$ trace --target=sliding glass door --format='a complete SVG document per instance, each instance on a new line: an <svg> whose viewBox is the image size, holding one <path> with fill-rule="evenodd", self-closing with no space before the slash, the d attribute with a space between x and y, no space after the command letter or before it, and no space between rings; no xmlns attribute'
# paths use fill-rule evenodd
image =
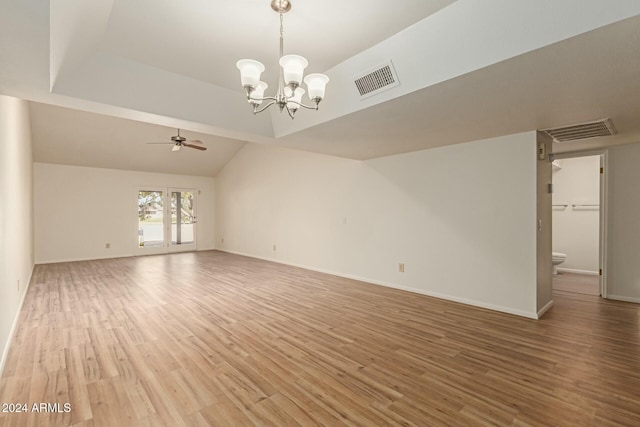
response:
<svg viewBox="0 0 640 427"><path fill-rule="evenodd" d="M138 191L138 216L137 239L139 252L143 254L163 253L166 252L165 237L165 201L166 191L157 189L142 189Z"/></svg>
<svg viewBox="0 0 640 427"><path fill-rule="evenodd" d="M186 190L172 189L170 193L170 201L171 223L170 250L177 251L192 250L196 249L195 245L196 237L195 233L196 221L195 211L196 203L196 194L194 190Z"/></svg>
<svg viewBox="0 0 640 427"><path fill-rule="evenodd" d="M138 189L137 196L137 254L154 254L171 252L196 250L196 190L189 189L155 188Z"/></svg>

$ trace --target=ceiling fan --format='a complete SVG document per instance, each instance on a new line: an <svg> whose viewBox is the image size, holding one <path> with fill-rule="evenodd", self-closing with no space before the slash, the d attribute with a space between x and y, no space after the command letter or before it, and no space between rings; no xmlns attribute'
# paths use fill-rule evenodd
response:
<svg viewBox="0 0 640 427"><path fill-rule="evenodd" d="M146 144L173 144L172 151L178 151L182 147L187 147L192 148L203 151L208 149L203 146L203 142L199 140L188 140L180 135L180 129L177 129L178 134L170 138L172 142L149 142Z"/></svg>

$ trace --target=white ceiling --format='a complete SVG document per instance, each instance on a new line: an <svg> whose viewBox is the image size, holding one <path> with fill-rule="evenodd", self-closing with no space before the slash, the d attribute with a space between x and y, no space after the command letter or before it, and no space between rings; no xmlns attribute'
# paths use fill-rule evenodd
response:
<svg viewBox="0 0 640 427"><path fill-rule="evenodd" d="M617 136L555 146L557 151L640 141L640 82L640 1L564 0L556 2L480 0L352 0L348 2L293 0L293 10L285 16L285 52L303 54L310 62L308 72L325 72L332 78L319 112L301 110L294 121L274 112L253 116L242 94L235 62L243 56L260 60L268 67L263 79L275 87L279 17L269 8L269 0L193 0L169 1L147 0L4 0L0 5L0 93L30 99L35 161L101 167L214 176L245 143L271 144L356 159L367 159L478 139L611 117L619 132ZM360 98L353 84L353 77L390 59L394 63L401 86L367 99ZM208 151L182 150L173 154L168 146L144 143L173 136L179 126L186 137L204 140Z"/></svg>
<svg viewBox="0 0 640 427"><path fill-rule="evenodd" d="M269 0L215 1L190 0L172 1L142 0L115 0L104 35L99 46L100 50L168 71L241 92L240 79L235 64L239 59L249 58L261 61L267 68L263 77L266 82L276 82L279 39L279 15L271 10ZM322 72L389 37L449 4L455 0L430 0L426 1L396 0L391 8L389 0L325 0L319 1L293 0L291 11L284 16L285 52L303 55L310 61L308 72Z"/></svg>
<svg viewBox="0 0 640 427"><path fill-rule="evenodd" d="M640 16L604 27L423 89L281 138L280 144L294 148L362 160L503 135L575 124L611 117L618 135L554 145L556 152L601 147L640 141Z"/></svg>
<svg viewBox="0 0 640 427"><path fill-rule="evenodd" d="M69 164L94 167L203 176L215 176L231 157L245 144L241 141L188 131L181 130L181 135L189 140L196 139L202 141L207 150L201 151L184 147L177 152L172 151L171 136L177 135L177 129L152 124L39 103L30 102L32 138L34 142L33 155L36 161L59 164ZM169 144L148 144L148 142L166 142Z"/></svg>

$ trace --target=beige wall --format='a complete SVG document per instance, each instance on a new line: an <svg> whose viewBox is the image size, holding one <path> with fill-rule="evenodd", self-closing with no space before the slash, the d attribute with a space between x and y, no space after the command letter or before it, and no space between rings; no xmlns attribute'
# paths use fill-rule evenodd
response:
<svg viewBox="0 0 640 427"><path fill-rule="evenodd" d="M536 132L530 132L361 162L267 146L247 145L231 160L216 178L216 246L224 250L301 266L530 317L536 317ZM405 273L398 272L398 263L405 263Z"/></svg>
<svg viewBox="0 0 640 427"><path fill-rule="evenodd" d="M607 253L606 257L607 295L610 298L640 303L640 150L640 144L622 145L608 149L607 196Z"/></svg>
<svg viewBox="0 0 640 427"><path fill-rule="evenodd" d="M20 307L28 286L33 268L33 220L32 197L32 159L30 125L28 105L26 101L0 95L0 353L0 373L2 371Z"/></svg>
<svg viewBox="0 0 640 427"><path fill-rule="evenodd" d="M552 261L551 257L552 247L552 230L553 226L551 213L552 195L549 190L549 186L552 182L551 168L551 164L548 159L548 155L551 149L551 138L544 134L537 133L538 148L544 146L544 159L537 158L537 188L537 255L537 307L536 309L539 317L543 315L553 304L552 295Z"/></svg>
<svg viewBox="0 0 640 427"><path fill-rule="evenodd" d="M137 247L137 192L141 187L148 188L165 187L192 188L200 190L197 201L198 216L197 239L198 250L214 249L214 178L119 170L35 163L34 168L35 240L35 263L43 263L127 256L135 255ZM107 249L104 243L110 243L111 247Z"/></svg>

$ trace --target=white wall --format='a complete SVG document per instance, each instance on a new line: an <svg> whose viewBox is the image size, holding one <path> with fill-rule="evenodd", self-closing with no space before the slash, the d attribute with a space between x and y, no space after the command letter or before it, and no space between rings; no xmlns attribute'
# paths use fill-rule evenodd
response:
<svg viewBox="0 0 640 427"><path fill-rule="evenodd" d="M35 262L41 263L128 256L134 255L137 247L137 189L142 188L167 187L190 188L201 190L197 200L198 217L197 232L197 242L198 250L214 249L214 178L82 167L39 163L34 163L35 249ZM105 248L105 243L110 243L110 249Z"/></svg>
<svg viewBox="0 0 640 427"><path fill-rule="evenodd" d="M311 268L531 317L536 315L536 134L531 132L361 162L292 150L247 144L216 177L216 244L219 249ZM405 263L405 273L398 273L399 262Z"/></svg>
<svg viewBox="0 0 640 427"><path fill-rule="evenodd" d="M599 180L600 156L590 156L586 157L568 158L558 160L562 168L553 172L553 182L554 186L553 205L568 204L566 208L553 207L553 251L567 254L567 260L559 266L560 271L567 270L597 274L599 267L599 208L578 207L574 208L571 204L599 204Z"/></svg>
<svg viewBox="0 0 640 427"><path fill-rule="evenodd" d="M34 262L33 251L32 157L29 111L27 101L0 95L0 356L0 375L4 365L8 349L21 305L30 280Z"/></svg>
<svg viewBox="0 0 640 427"><path fill-rule="evenodd" d="M607 222L607 297L611 298L640 303L640 151L640 144L632 144L610 148L608 153L607 194L608 201Z"/></svg>
<svg viewBox="0 0 640 427"><path fill-rule="evenodd" d="M536 163L537 187L537 211L536 213L538 222L536 242L537 272L537 312L539 318L552 307L553 303L552 278L552 271L553 267L551 255L552 249L552 216L551 212L552 202L552 196L549 191L549 186L552 182L552 169L547 157L542 159L538 158ZM537 132L536 136L539 151L542 148L545 154L551 152L552 140L549 136L541 132Z"/></svg>

